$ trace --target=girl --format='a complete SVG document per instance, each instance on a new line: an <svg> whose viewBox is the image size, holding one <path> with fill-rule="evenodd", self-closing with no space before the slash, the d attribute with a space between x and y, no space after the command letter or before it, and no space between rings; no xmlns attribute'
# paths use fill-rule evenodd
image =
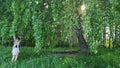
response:
<svg viewBox="0 0 120 68"><path fill-rule="evenodd" d="M12 62L17 60L19 54L19 50L20 38L19 37L17 38L14 37L14 43L12 51L12 55L13 55L11 62L12 60Z"/></svg>

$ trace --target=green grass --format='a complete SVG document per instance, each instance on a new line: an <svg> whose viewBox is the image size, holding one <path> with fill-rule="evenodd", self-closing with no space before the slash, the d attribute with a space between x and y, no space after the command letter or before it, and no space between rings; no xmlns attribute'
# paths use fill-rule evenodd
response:
<svg viewBox="0 0 120 68"><path fill-rule="evenodd" d="M120 68L120 49L99 49L98 53L95 56L94 54L92 55L84 56L86 55L77 54L67 55L55 54L51 53L52 49L47 50L43 50L44 53L40 52L39 54L35 53L34 48L28 47L21 47L20 50L20 54L18 60L15 62L11 62L12 55L11 54L11 49L13 48L9 47L4 47L0 46L0 68Z"/></svg>

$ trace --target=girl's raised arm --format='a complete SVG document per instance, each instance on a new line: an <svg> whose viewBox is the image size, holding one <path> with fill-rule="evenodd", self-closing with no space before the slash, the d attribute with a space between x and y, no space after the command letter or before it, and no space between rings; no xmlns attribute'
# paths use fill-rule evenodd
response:
<svg viewBox="0 0 120 68"><path fill-rule="evenodd" d="M13 37L14 41L16 40L15 34Z"/></svg>

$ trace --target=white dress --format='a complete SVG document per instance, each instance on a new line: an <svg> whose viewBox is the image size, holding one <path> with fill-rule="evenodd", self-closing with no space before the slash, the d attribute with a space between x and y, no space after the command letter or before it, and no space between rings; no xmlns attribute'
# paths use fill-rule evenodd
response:
<svg viewBox="0 0 120 68"><path fill-rule="evenodd" d="M20 41L15 40L16 38L14 36L14 43L12 53L12 55L18 55L20 51L19 52L19 47ZM16 47L17 44L17 49Z"/></svg>
<svg viewBox="0 0 120 68"><path fill-rule="evenodd" d="M12 51L12 55L18 55L19 53L19 48L15 48L15 46Z"/></svg>
<svg viewBox="0 0 120 68"><path fill-rule="evenodd" d="M12 55L18 55L19 53L19 45L20 41L15 41L13 46ZM16 46L17 46L17 47L16 48Z"/></svg>

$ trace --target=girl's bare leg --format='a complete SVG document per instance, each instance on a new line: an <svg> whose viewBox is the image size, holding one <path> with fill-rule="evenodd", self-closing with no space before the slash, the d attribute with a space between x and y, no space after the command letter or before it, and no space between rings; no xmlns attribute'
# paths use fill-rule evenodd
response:
<svg viewBox="0 0 120 68"><path fill-rule="evenodd" d="M15 61L16 61L18 57L18 54L17 56L16 54L14 62Z"/></svg>
<svg viewBox="0 0 120 68"><path fill-rule="evenodd" d="M13 62L15 58L14 54L11 61Z"/></svg>

